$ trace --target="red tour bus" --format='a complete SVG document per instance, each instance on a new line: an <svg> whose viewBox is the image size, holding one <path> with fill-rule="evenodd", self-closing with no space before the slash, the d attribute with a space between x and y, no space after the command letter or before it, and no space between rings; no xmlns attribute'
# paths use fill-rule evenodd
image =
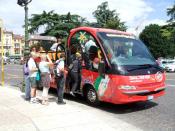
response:
<svg viewBox="0 0 175 131"><path fill-rule="evenodd" d="M72 57L76 52L80 52L82 55L82 62L81 81L77 90L77 93L79 93L86 97L87 101L91 104L97 104L101 101L103 101L115 104L122 104L143 101L151 100L159 97L165 94L165 73L163 69L156 63L156 61L147 48L140 40L136 39L134 35L129 33L124 32L110 29L98 28L84 27L80 27L71 30L68 39L65 52L67 56L66 63L68 65L72 62ZM66 84L66 88L65 92L69 93L71 86L69 75L67 75Z"/></svg>

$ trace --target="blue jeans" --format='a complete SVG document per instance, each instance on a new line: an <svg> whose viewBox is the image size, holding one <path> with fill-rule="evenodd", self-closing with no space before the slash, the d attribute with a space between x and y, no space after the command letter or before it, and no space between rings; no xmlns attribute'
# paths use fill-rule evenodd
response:
<svg viewBox="0 0 175 131"><path fill-rule="evenodd" d="M26 99L30 99L31 97L30 93L31 93L30 81L30 77L26 75L25 76L25 97Z"/></svg>
<svg viewBox="0 0 175 131"><path fill-rule="evenodd" d="M61 78L56 78L57 88L58 102L63 102L64 86L64 77L59 77Z"/></svg>
<svg viewBox="0 0 175 131"><path fill-rule="evenodd" d="M77 88L79 84L79 80L80 82L79 78L79 74L80 73L76 72L71 71L71 77L72 87L71 91L74 93Z"/></svg>

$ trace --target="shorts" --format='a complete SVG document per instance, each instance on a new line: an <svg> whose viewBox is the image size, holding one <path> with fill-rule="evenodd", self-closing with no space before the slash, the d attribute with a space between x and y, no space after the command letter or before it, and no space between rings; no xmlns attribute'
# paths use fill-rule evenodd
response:
<svg viewBox="0 0 175 131"><path fill-rule="evenodd" d="M30 77L30 82L31 88L37 88L36 77Z"/></svg>
<svg viewBox="0 0 175 131"><path fill-rule="evenodd" d="M43 87L51 88L50 87L50 74L48 73L41 73L41 79Z"/></svg>

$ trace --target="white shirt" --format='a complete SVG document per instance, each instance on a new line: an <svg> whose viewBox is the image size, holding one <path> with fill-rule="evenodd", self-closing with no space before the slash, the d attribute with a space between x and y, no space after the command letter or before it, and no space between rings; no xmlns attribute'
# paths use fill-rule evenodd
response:
<svg viewBox="0 0 175 131"><path fill-rule="evenodd" d="M58 43L54 43L51 47L50 50L55 51L56 51L56 49L58 45ZM58 51L60 51L61 50L58 46Z"/></svg>
<svg viewBox="0 0 175 131"><path fill-rule="evenodd" d="M88 52L91 46L96 46L95 42L91 40L90 40L86 42L85 47L85 51Z"/></svg>
<svg viewBox="0 0 175 131"><path fill-rule="evenodd" d="M62 71L61 73L60 69L64 69L64 62L61 58L60 60L57 60L56 63L58 63L57 66L56 70L57 68L57 74L60 75L61 75Z"/></svg>
<svg viewBox="0 0 175 131"><path fill-rule="evenodd" d="M50 62L42 61L39 63L39 68L42 73L47 73L45 72L50 73L49 69L49 65L47 64Z"/></svg>
<svg viewBox="0 0 175 131"><path fill-rule="evenodd" d="M33 68L37 68L36 65L36 64L33 58L30 58L28 62L29 73L29 77L36 77L37 73L37 71L33 72L35 71L32 71Z"/></svg>

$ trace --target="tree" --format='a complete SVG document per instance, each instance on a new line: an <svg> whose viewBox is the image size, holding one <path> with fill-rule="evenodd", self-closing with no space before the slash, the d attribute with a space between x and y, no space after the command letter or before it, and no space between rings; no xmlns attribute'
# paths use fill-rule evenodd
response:
<svg viewBox="0 0 175 131"><path fill-rule="evenodd" d="M170 18L168 21L174 23L175 23L175 3L172 7L168 8L167 9L167 15L171 17Z"/></svg>
<svg viewBox="0 0 175 131"><path fill-rule="evenodd" d="M168 21L168 25L166 25L163 27L165 32L166 30L169 34L169 38L168 41L171 45L172 48L169 49L172 50L173 53L172 53L175 57L175 51L174 53L175 47L175 2L173 6L172 7L168 8L167 9L167 15L171 17L170 18Z"/></svg>
<svg viewBox="0 0 175 131"><path fill-rule="evenodd" d="M71 15L70 11L69 13L65 15L60 15L56 13L54 13L54 11L47 12L43 11L42 14L34 14L33 13L32 18L29 19L29 32L33 34L34 33L38 32L41 27L45 28L44 29L44 32L40 35L47 35L56 36L60 35L64 37L64 36L66 37L71 29L82 25L86 25L86 23L88 23L85 18L82 18L81 16L74 14L76 15Z"/></svg>
<svg viewBox="0 0 175 131"><path fill-rule="evenodd" d="M57 22L58 21L60 20L60 16L58 14L54 14L53 11L48 12L48 13L44 11L43 10L42 14L32 14L32 18L29 19L29 32L33 34L37 32L38 32L39 28L42 27L46 30L48 30L52 28Z"/></svg>
<svg viewBox="0 0 175 131"><path fill-rule="evenodd" d="M174 58L175 56L175 22L175 3L172 7L167 9L167 15L171 17L170 18L167 22L168 22L168 24L161 26L150 24L150 25L145 27L145 28L140 35L140 39L145 43L156 58L159 57L169 57Z"/></svg>
<svg viewBox="0 0 175 131"><path fill-rule="evenodd" d="M153 24L149 24L151 25L146 26L144 30L141 32L140 36L139 36L141 40L145 43L155 58L162 57L166 57L169 53L169 44L166 42L161 33L161 27L159 25Z"/></svg>
<svg viewBox="0 0 175 131"><path fill-rule="evenodd" d="M106 28L115 29L117 29L122 31L126 31L127 28L126 27L124 24L124 22L120 22L120 20L118 19L110 19L110 21L109 19L104 27Z"/></svg>
<svg viewBox="0 0 175 131"><path fill-rule="evenodd" d="M93 12L93 16L96 18L98 26L103 28L104 27L106 28L117 29L125 31L128 28L125 25L125 23L120 21L119 17L118 16L118 15L115 10L110 10L108 6L108 2L104 2L96 8L98 9Z"/></svg>

